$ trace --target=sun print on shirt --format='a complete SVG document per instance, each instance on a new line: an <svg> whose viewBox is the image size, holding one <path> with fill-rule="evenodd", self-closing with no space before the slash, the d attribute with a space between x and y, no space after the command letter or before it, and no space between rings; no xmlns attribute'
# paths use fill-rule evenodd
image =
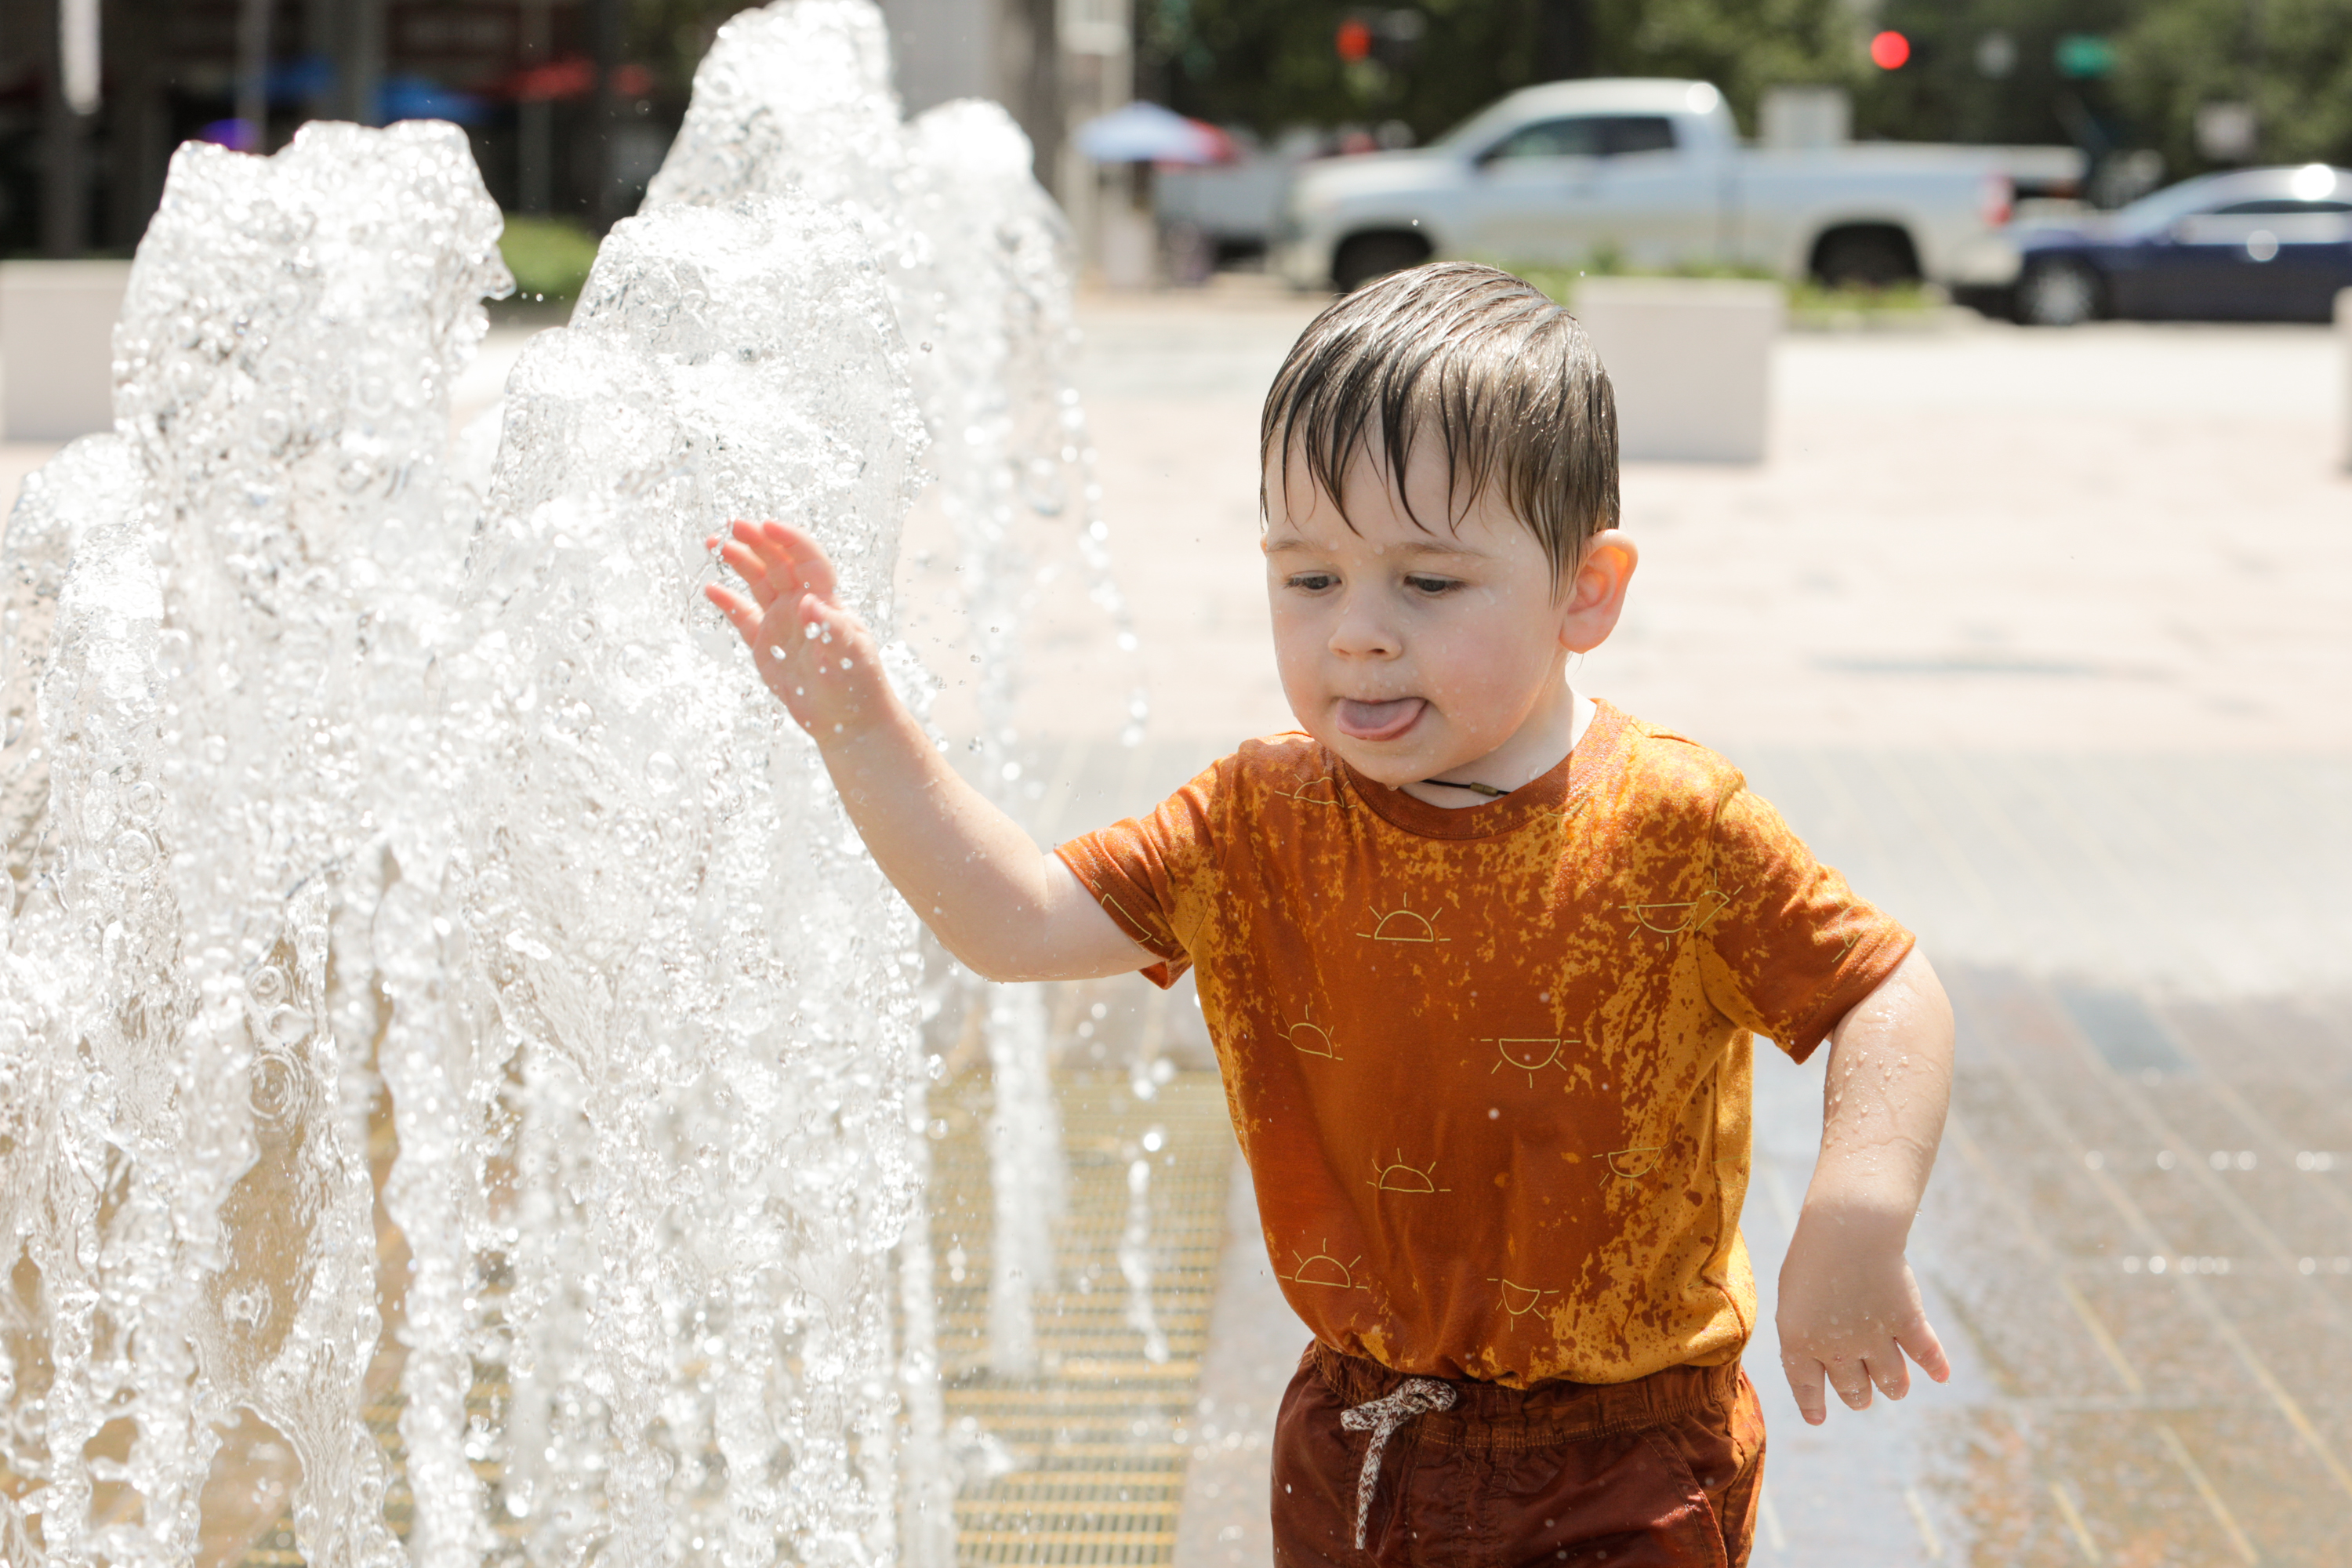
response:
<svg viewBox="0 0 2352 1568"><path fill-rule="evenodd" d="M1396 1162L1383 1164L1374 1160L1375 1174L1368 1183L1381 1192L1416 1194L1432 1194L1451 1192L1450 1188L1437 1185L1434 1174L1435 1162L1432 1161L1424 1169L1403 1163L1402 1151L1398 1150Z"/></svg>
<svg viewBox="0 0 2352 1568"><path fill-rule="evenodd" d="M1327 1238L1319 1242L1318 1254L1304 1257L1293 1248L1294 1272L1289 1276L1276 1276L1286 1283L1346 1290L1369 1290L1369 1287L1358 1281L1353 1271L1362 1261L1361 1254L1344 1264L1330 1254Z"/></svg>
<svg viewBox="0 0 2352 1568"><path fill-rule="evenodd" d="M1289 1026L1285 1031L1285 1036L1293 1048L1300 1054L1337 1062L1343 1060L1328 1030L1312 1021L1310 1006L1299 1023Z"/></svg>
<svg viewBox="0 0 2352 1568"><path fill-rule="evenodd" d="M1642 929L1670 939L1697 932L1723 912L1744 889L1727 892L1720 888L1719 877L1710 873L1710 886L1696 899L1688 900L1628 903L1618 908L1632 912Z"/></svg>
<svg viewBox="0 0 2352 1568"><path fill-rule="evenodd" d="M1356 933L1360 937L1376 942L1425 944L1449 942L1453 939L1437 934L1433 917L1421 914L1405 906L1395 910L1381 912L1375 910L1376 920L1372 930Z"/></svg>
<svg viewBox="0 0 2352 1568"><path fill-rule="evenodd" d="M1499 1285L1501 1301L1507 1315L1514 1319L1536 1312L1544 1297L1559 1294L1559 1290L1549 1290L1520 1284L1500 1277L1488 1277L1486 1282Z"/></svg>
<svg viewBox="0 0 2352 1568"><path fill-rule="evenodd" d="M1333 776L1327 774L1300 784L1296 790L1274 789L1271 793L1278 797L1291 800L1299 804L1332 806L1341 806L1343 803L1339 795L1337 781ZM1323 793L1310 793L1319 790Z"/></svg>
<svg viewBox="0 0 2352 1568"><path fill-rule="evenodd" d="M1664 1146L1635 1146L1606 1152L1600 1156L1612 1173L1622 1179L1635 1180L1647 1175L1656 1169L1663 1157Z"/></svg>
<svg viewBox="0 0 2352 1568"><path fill-rule="evenodd" d="M1535 1087L1537 1073L1556 1066L1567 1071L1567 1064L1560 1058L1565 1046L1582 1043L1578 1038L1564 1037L1481 1037L1479 1043L1495 1046L1499 1058L1490 1069L1490 1076L1507 1068L1526 1074L1530 1089Z"/></svg>

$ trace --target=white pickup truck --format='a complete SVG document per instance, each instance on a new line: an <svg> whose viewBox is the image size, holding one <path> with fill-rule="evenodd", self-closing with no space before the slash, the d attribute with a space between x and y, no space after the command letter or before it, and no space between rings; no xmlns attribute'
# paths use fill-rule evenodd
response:
<svg viewBox="0 0 2352 1568"><path fill-rule="evenodd" d="M1546 84L1513 93L1423 149L1324 160L1301 167L1274 246L1276 268L1298 287L1352 289L1370 278L1433 258L1472 258L1504 264L1576 266L1607 256L1640 269L1724 263L1838 283L1930 279L1967 292L2012 282L2017 253L2000 238L2020 167L2063 163L2081 173L2073 150L1855 143L1796 150L1746 148L1720 92L1704 81L1597 79Z"/></svg>

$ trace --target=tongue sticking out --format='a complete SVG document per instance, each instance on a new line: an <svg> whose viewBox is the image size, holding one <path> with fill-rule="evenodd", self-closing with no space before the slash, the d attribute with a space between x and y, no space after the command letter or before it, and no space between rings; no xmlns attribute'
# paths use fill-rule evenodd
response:
<svg viewBox="0 0 2352 1568"><path fill-rule="evenodd" d="M1337 714L1339 729L1352 739L1379 742L1399 737L1417 721L1425 707L1424 699L1403 698L1383 701L1362 701L1342 699L1338 704Z"/></svg>

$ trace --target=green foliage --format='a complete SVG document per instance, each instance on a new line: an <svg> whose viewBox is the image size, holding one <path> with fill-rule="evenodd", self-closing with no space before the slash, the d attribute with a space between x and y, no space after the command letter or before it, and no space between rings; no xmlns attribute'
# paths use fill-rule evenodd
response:
<svg viewBox="0 0 2352 1568"><path fill-rule="evenodd" d="M499 243L504 259L516 279L518 299L528 300L542 295L551 300L567 300L576 297L586 279L597 252L597 241L590 230L571 219L509 215Z"/></svg>
<svg viewBox="0 0 2352 1568"><path fill-rule="evenodd" d="M2208 166L2193 139L2198 107L2217 100L2251 100L2257 108L2263 162L2352 161L2352 0L1883 0L1871 25L1901 30L1914 46L1908 64L1890 73L1868 66L1856 9L1839 0L1590 0L1595 75L1691 76L1717 82L1750 133L1762 90L1785 82L1844 85L1854 90L1856 134L1886 139L2158 148L2176 177ZM1408 61L1342 64L1333 45L1340 20L1373 6L1333 0L1139 0L1141 89L1193 116L1272 133L1288 126L1403 121L1424 141L1535 77L1542 0L1420 0L1429 28ZM2077 68L2111 45L2115 68L2105 75L2069 77L2059 68L2063 42ZM2012 65L2000 75L1983 70L1979 47L1994 33L2010 39Z"/></svg>
<svg viewBox="0 0 2352 1568"><path fill-rule="evenodd" d="M2147 9L2146 0L1889 0L1879 14L1882 26L1902 32L1912 43L1911 60L1895 72L1870 71L1856 100L1856 134L1894 139L2049 144L2107 139L2119 145L2137 145L2134 124L2115 79L2069 79L2059 69L2060 44L2067 38L2115 39L2134 16ZM2013 63L2005 75L1989 77L1980 68L1978 50L1996 33L2011 41Z"/></svg>
<svg viewBox="0 0 2352 1568"><path fill-rule="evenodd" d="M1860 86L1871 73L1853 6L1833 0L1643 0L1638 5L1601 5L1601 74L1689 77L1711 81L1723 90L1746 132L1755 134L1760 96L1767 87L1793 84Z"/></svg>
<svg viewBox="0 0 2352 1568"><path fill-rule="evenodd" d="M1834 329L1853 326L1921 324L1950 304L1946 291L1936 286L1912 281L1879 287L1857 284L1824 285L1809 278L1785 283L1790 323L1799 328Z"/></svg>
<svg viewBox="0 0 2352 1568"><path fill-rule="evenodd" d="M682 99L689 88L694 70L708 49L719 26L746 6L750 0L626 0L624 12L624 56L653 69L662 95Z"/></svg>
<svg viewBox="0 0 2352 1568"><path fill-rule="evenodd" d="M1695 258L1664 268L1631 266L1617 249L1604 244L1575 265L1515 264L1506 260L1479 258L1520 278L1555 300L1568 304L1578 279L1585 277L1663 277L1681 279L1778 280L1778 275L1766 268Z"/></svg>
<svg viewBox="0 0 2352 1568"><path fill-rule="evenodd" d="M2135 110L2149 143L2164 153L2174 174L2189 174L2208 165L2195 145L2194 122L2199 106L2214 101L2250 101L2255 108L2259 136L2258 163L2352 162L2352 0L2167 0L2144 7L2137 22L2118 38L2118 84Z"/></svg>
<svg viewBox="0 0 2352 1568"><path fill-rule="evenodd" d="M1751 135L1762 90L1776 84L1842 84L1854 90L1856 134L1890 139L2158 148L2175 178L2208 167L2193 139L2196 110L2206 102L2251 100L2257 110L2263 162L2352 161L2352 0L1881 0L1874 6L1843 0L1588 0L1595 75L1687 76L1716 81ZM1139 93L1203 119L1274 134L1287 127L1402 121L1424 141L1538 77L1543 0L1135 0ZM626 55L655 68L664 95L680 98L719 24L752 0L625 0ZM1429 22L1409 59L1343 64L1334 42L1342 19L1408 3ZM2106 76L2070 79L2058 69L2060 43L2070 37L2113 45L2116 67ZM1910 62L1892 73L1871 68L1863 51L1866 33L1881 26L1901 30L1914 46ZM1996 31L2012 41L2015 64L2004 76L1979 69L1978 46Z"/></svg>
<svg viewBox="0 0 2352 1568"><path fill-rule="evenodd" d="M1696 261L1664 269L1632 268L1613 250L1603 248L1588 257L1580 266L1514 265L1496 262L1572 310L1578 279L1589 276L1633 276L1768 280L1781 283L1791 324L1801 328L1826 329L1924 322L1948 302L1941 289L1914 282L1882 288L1851 285L1828 287L1811 279L1786 280L1764 268Z"/></svg>
<svg viewBox="0 0 2352 1568"><path fill-rule="evenodd" d="M1906 140L2080 144L2094 149L2154 147L2164 154L2171 178L2210 167L2194 142L2196 111L2211 101L2250 101L2255 106L2261 138L2257 162L2352 161L2352 0L1885 0L1879 24L1901 31L1913 44L1912 58L1900 71L1866 73L1856 103L1856 133ZM2096 40L2113 46L2114 68L2105 76L2071 78L2060 68L2069 40ZM1979 46L1994 32L2008 35L2015 64L2005 76L1987 76L1979 67ZM2077 41L2071 52L2086 62L2093 50Z"/></svg>
<svg viewBox="0 0 2352 1568"><path fill-rule="evenodd" d="M1350 68L1339 59L1333 41L1341 20L1368 7L1323 0L1140 0L1141 89L1194 117L1273 134L1288 126L1402 121L1426 141L1509 91L1535 81L1541 0L1421 0L1429 26L1409 60L1391 66L1376 58ZM1702 77L1720 86L1750 131L1762 89L1787 82L1857 84L1866 68L1852 13L1843 0L1591 0L1595 75Z"/></svg>

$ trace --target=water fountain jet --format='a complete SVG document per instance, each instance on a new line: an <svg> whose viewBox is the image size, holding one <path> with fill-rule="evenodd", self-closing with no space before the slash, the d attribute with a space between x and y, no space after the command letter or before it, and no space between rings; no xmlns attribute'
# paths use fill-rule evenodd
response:
<svg viewBox="0 0 2352 1568"><path fill-rule="evenodd" d="M435 1568L494 1558L943 1563L952 1546L919 1200L925 1173L913 925L857 846L814 758L699 601L702 534L738 514L790 516L824 538L860 612L887 632L891 568L925 431L984 434L935 458L1000 627L1039 592L1039 520L1056 513L1085 443L1066 372L1069 287L1061 232L1001 110L961 105L900 127L870 5L800 0L731 23L838 44L795 58L781 113L717 90L747 56L721 56L647 211L609 237L572 326L531 342L492 426L448 441L447 390L484 331L479 298L504 286L492 208L454 128L312 126L272 160L185 148L136 267L119 342L118 433L76 443L29 482L7 531L0 663L0 791L16 888L0 956L0 1218L39 1285L0 1302L0 1382L19 1418L0 1426L0 1464L35 1484L26 1509L0 1489L0 1552L13 1561L186 1563L221 1429L251 1410L296 1453L295 1532L311 1563L390 1565L402 1552L383 1505L396 1479L415 1496L405 1553ZM1056 1151L1038 1014L1000 1025L1000 1201L1044 1214ZM409 1268L377 1303L371 1163ZM362 1418L371 1391L398 1383L399 1475ZM1068 528L1108 610L1099 526Z"/></svg>

